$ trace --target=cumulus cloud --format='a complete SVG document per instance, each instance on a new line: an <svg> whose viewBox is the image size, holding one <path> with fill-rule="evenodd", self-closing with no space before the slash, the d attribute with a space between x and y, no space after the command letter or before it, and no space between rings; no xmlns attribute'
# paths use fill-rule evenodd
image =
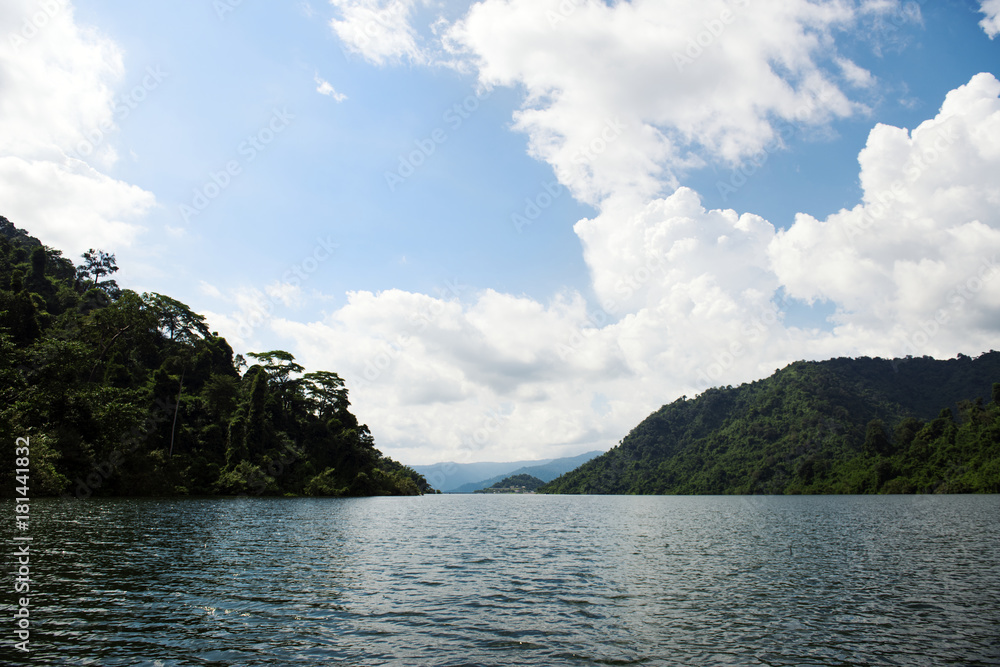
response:
<svg viewBox="0 0 1000 667"><path fill-rule="evenodd" d="M1000 0L981 0L980 5L980 10L985 16L979 24L991 39L1000 33Z"/></svg>
<svg viewBox="0 0 1000 667"><path fill-rule="evenodd" d="M0 9L0 34L7 36L0 43L0 165L0 198L3 214L47 243L74 254L93 246L116 246L131 244L141 230L141 217L156 203L152 193L109 177L97 170L111 165L117 157L111 142L104 139L115 130L115 101L113 91L123 72L121 52L113 42L75 22L72 4L65 0L39 3L28 0L9 0ZM78 157L80 146L86 146L89 165Z"/></svg>
<svg viewBox="0 0 1000 667"><path fill-rule="evenodd" d="M494 455L534 457L539 443L569 445L603 430L579 415L579 395L597 392L599 386L631 374L620 355L601 345L595 351L559 349L572 344L588 324L585 304L579 296L558 297L548 304L487 290L477 293L470 303L395 290L378 293L358 292L350 294L348 304L320 322L305 323L276 319L272 330L294 341L296 348L310 364L338 369L348 381L359 416L375 429L376 436L387 449L403 452L408 460L435 457L463 459ZM634 416L634 406L618 406ZM570 377L583 384L573 387Z"/></svg>
<svg viewBox="0 0 1000 667"><path fill-rule="evenodd" d="M632 192L639 200L676 188L684 171L711 158L735 163L776 139L775 121L817 124L854 114L859 108L834 83L840 72L826 71L819 63L837 52L831 33L858 20L852 7L842 2L813 3L802 0L753 2L716 0L694 3L665 3L655 0L608 4L599 2L569 3L552 0L484 0L448 31L448 45L474 62L483 84L525 87L525 106L515 115L516 128L528 134L531 154L551 164L557 175L580 200L596 205L609 196ZM853 85L863 81L863 70L842 60Z"/></svg>
<svg viewBox="0 0 1000 667"><path fill-rule="evenodd" d="M799 298L828 300L838 305L837 321L844 336L858 339L857 347L876 348L885 353L951 354L965 345L988 347L997 325L995 318L1000 301L1000 280L992 280L1000 244L1000 185L993 176L1000 168L1000 83L992 74L982 73L948 95L938 114L912 131L880 124L873 129L859 157L863 201L850 210L843 210L822 221L801 213L792 227L779 233L768 250L777 276L790 294ZM921 345L912 344L914 334L933 328L935 335L920 334Z"/></svg>

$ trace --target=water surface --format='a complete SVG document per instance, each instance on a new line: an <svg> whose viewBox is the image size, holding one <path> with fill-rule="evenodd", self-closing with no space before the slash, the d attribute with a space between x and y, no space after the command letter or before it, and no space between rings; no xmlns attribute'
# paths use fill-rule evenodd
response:
<svg viewBox="0 0 1000 667"><path fill-rule="evenodd" d="M326 499L230 499L33 501L32 664L118 665L287 665L332 662L368 665L1000 665L1000 496L780 497L666 497L447 495L416 498Z"/></svg>

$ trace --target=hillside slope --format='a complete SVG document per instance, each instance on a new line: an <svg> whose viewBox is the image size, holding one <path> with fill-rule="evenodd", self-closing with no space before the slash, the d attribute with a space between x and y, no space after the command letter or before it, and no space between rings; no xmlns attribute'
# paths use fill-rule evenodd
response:
<svg viewBox="0 0 1000 667"><path fill-rule="evenodd" d="M1000 353L991 352L974 359L963 355L944 362L928 358L891 360L866 358L794 363L764 380L739 386L711 389L694 399L682 398L659 409L633 429L616 448L539 489L548 493L740 494L1000 491L1000 407L971 400L992 395L994 381L1000 380ZM953 409L958 411L963 423L953 421Z"/></svg>

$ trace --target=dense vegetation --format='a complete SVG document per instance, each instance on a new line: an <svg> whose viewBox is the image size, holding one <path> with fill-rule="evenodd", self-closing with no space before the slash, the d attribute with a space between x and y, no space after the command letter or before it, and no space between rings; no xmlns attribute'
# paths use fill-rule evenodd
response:
<svg viewBox="0 0 1000 667"><path fill-rule="evenodd" d="M1000 492L1000 384L1000 353L992 351L975 359L963 355L944 362L927 357L887 360L866 358L794 363L767 379L741 386L711 389L694 399L684 397L656 411L634 429L615 448L540 488L541 493L720 494L916 493Z"/></svg>
<svg viewBox="0 0 1000 667"><path fill-rule="evenodd" d="M516 474L508 477L500 481L485 489L477 490L476 493L488 493L517 491L526 492L534 491L546 483L542 480L529 474Z"/></svg>
<svg viewBox="0 0 1000 667"><path fill-rule="evenodd" d="M111 276L117 271L115 256L92 249L79 267L0 217L0 449L3 495L14 495L15 440L30 438L30 495L153 495L200 494L413 495L430 490L422 475L380 454L368 429L349 410L348 391L336 372L305 372L289 353L280 350L253 354L250 365L183 303L157 293L140 294L119 287Z"/></svg>

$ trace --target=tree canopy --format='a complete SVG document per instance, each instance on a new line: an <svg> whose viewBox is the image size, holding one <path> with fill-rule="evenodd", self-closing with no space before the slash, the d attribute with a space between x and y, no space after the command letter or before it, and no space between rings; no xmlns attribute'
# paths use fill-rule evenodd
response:
<svg viewBox="0 0 1000 667"><path fill-rule="evenodd" d="M422 476L379 452L369 429L349 411L348 389L338 374L328 371L306 371L287 350L250 353L250 366L187 305L166 295L121 289L110 278L118 269L114 254L97 249L89 250L78 267L0 217L0 455L12 462L16 438L30 439L32 495L60 495L83 498L95 495L253 494L286 495L383 495L418 494L431 490ZM14 493L13 468L4 468L4 494Z"/></svg>
<svg viewBox="0 0 1000 667"><path fill-rule="evenodd" d="M544 486L540 491L559 493L708 494L1000 492L1000 384L1000 352L990 352L975 359L965 356L941 361L928 358L887 360L866 358L794 363L767 379L736 387L712 388L694 399L683 398L660 408L632 430L615 448ZM976 396L992 396L992 402L985 406Z"/></svg>

